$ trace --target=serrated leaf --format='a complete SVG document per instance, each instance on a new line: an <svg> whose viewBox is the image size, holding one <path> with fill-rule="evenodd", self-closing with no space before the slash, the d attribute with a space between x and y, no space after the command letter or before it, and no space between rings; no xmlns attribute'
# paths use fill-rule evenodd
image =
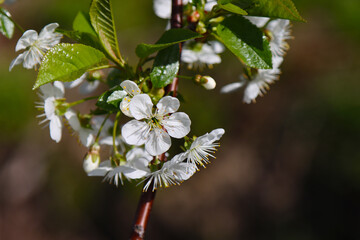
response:
<svg viewBox="0 0 360 240"><path fill-rule="evenodd" d="M178 28L180 29L171 29L165 32L164 33L158 41L154 44L139 44L136 48L136 52L137 56L142 58L146 57L151 54L161 50L172 45L189 40L202 37L203 36L199 34L190 30L186 29Z"/></svg>
<svg viewBox="0 0 360 240"><path fill-rule="evenodd" d="M179 69L179 61L180 53L178 43L162 50L158 53L154 61L152 72L151 71L150 76L151 80L154 87L159 88L163 87L171 83L176 76Z"/></svg>
<svg viewBox="0 0 360 240"><path fill-rule="evenodd" d="M254 25L252 24L246 19L239 15L231 16L227 18L217 26L216 34L218 39L223 42L226 47L238 57L246 64L251 67L261 69L272 69L272 55L269 46L269 44L262 32Z"/></svg>
<svg viewBox="0 0 360 240"><path fill-rule="evenodd" d="M9 12L5 9L4 8L0 8L0 33L6 37L10 39L13 36L15 27L14 23L9 19L11 16Z"/></svg>
<svg viewBox="0 0 360 240"><path fill-rule="evenodd" d="M107 102L107 101L109 97L112 93L111 91L105 91L98 99L98 100L95 105L101 109L111 112L114 112L119 110L119 108L115 106L114 105Z"/></svg>
<svg viewBox="0 0 360 240"><path fill-rule="evenodd" d="M97 35L91 24L89 15L81 11L79 11L75 18L73 22L73 30L76 31L90 34L96 37L97 37Z"/></svg>
<svg viewBox="0 0 360 240"><path fill-rule="evenodd" d="M280 18L298 21L306 22L306 20L301 17L296 8L294 4L291 0L258 0L254 1L255 5L251 8L247 10L249 16L260 16L276 18Z"/></svg>
<svg viewBox="0 0 360 240"><path fill-rule="evenodd" d="M103 53L96 49L85 45L79 44L74 44L62 43L57 45L48 51L45 56L40 66L39 72L33 89L35 89L42 85L55 81L72 81L78 78L82 75L88 70L92 68L103 66L107 65L108 61Z"/></svg>
<svg viewBox="0 0 360 240"><path fill-rule="evenodd" d="M247 13L243 8L242 10L241 5L236 3L236 1L226 0L221 0L219 1L218 2L218 6L223 9L230 12L237 14L243 15L247 15Z"/></svg>
<svg viewBox="0 0 360 240"><path fill-rule="evenodd" d="M91 23L95 31L98 35L103 46L106 51L110 56L113 61L121 65L124 64L120 54L116 33L116 30L113 18L112 5L110 0L93 0L91 4L90 11L90 17Z"/></svg>
<svg viewBox="0 0 360 240"><path fill-rule="evenodd" d="M127 92L123 90L117 90L113 92L112 92L107 99L107 103L112 104L115 106L118 106L119 102L127 95Z"/></svg>
<svg viewBox="0 0 360 240"><path fill-rule="evenodd" d="M103 48L97 37L89 33L76 31L70 31L57 28L56 31L68 37L69 38L74 40L79 43L93 47L101 51L103 51Z"/></svg>

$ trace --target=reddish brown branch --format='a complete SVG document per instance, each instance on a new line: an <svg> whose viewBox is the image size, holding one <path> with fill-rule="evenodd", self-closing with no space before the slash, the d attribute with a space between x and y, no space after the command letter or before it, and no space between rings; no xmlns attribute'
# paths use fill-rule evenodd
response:
<svg viewBox="0 0 360 240"><path fill-rule="evenodd" d="M144 239L147 223L149 218L156 192L157 191L152 191L152 184L146 192L142 192L141 196L139 201L134 224L130 240L142 240ZM182 28L182 17L183 9L182 0L172 0L171 28ZM167 86L166 90L166 94L171 93L172 91L172 96L176 97L177 93L178 83L178 78L176 77L171 84ZM159 161L166 161L165 153L161 155L159 157ZM180 56L181 54L181 45L180 43Z"/></svg>

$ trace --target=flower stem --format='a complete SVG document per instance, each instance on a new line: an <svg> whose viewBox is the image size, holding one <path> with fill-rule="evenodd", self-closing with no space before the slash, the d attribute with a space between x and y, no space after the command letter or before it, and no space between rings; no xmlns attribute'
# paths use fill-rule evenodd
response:
<svg viewBox="0 0 360 240"><path fill-rule="evenodd" d="M0 8L0 13L2 13L2 15L6 16L15 26L19 30L23 33L25 32L23 28L17 23L12 19L13 18L9 16L1 9Z"/></svg>
<svg viewBox="0 0 360 240"><path fill-rule="evenodd" d="M156 190L152 191L150 190L142 193L138 205L134 223L130 240L143 240L144 238L147 224L150 214L155 196ZM172 0L171 26L171 28L182 28L182 19L183 7L182 0ZM171 84L167 86L166 90L166 94L171 92L173 97L177 96L178 81L178 77L176 77ZM159 157L159 161L165 161L165 153L161 155ZM182 50L180 43L180 56ZM151 185L148 189L152 189Z"/></svg>
<svg viewBox="0 0 360 240"><path fill-rule="evenodd" d="M121 113L121 111L118 111L116 115L113 129L113 150L115 155L119 153L116 146L116 136L117 128L119 120Z"/></svg>
<svg viewBox="0 0 360 240"><path fill-rule="evenodd" d="M100 135L103 128L106 122L110 115L109 113L104 119L102 123L96 136L95 142L97 143L99 140Z"/></svg>
<svg viewBox="0 0 360 240"><path fill-rule="evenodd" d="M68 107L71 107L82 103L86 101L96 99L100 97L98 96L91 96L93 97L88 97L80 100L69 103L68 102Z"/></svg>

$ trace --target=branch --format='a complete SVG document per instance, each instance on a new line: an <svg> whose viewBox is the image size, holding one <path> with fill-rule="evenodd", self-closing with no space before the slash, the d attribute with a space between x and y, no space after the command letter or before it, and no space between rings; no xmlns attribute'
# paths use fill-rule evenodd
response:
<svg viewBox="0 0 360 240"><path fill-rule="evenodd" d="M132 233L130 240L142 240L144 239L147 223L149 218L153 203L156 194L156 190L152 192L152 186L150 186L146 192L142 192L141 196L139 201ZM183 9L182 0L172 0L172 5L171 24L171 28L182 28L182 15ZM166 94L167 94L172 92L172 96L176 97L178 86L178 77L176 77L171 84L167 86L166 90ZM165 153L161 155L159 157L159 161L166 161ZM180 56L182 49L180 43Z"/></svg>

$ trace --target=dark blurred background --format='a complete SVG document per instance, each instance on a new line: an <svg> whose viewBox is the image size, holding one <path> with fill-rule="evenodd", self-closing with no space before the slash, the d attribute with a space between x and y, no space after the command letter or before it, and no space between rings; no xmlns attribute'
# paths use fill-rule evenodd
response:
<svg viewBox="0 0 360 240"><path fill-rule="evenodd" d="M240 92L229 95L219 95L219 90L207 91L195 87L185 80L180 83L180 90L187 102L182 104L182 110L188 113L192 121L192 133L199 135L218 127L224 127L226 132L221 141L221 147L212 163L181 185L158 191L147 232L147 239L243 239L247 240L270 239L283 240L360 239L360 99L359 95L360 77L359 43L360 39L360 0L329 1L323 0L294 0L297 7L308 23L293 23L294 39L289 41L291 47L282 66L283 74L266 95L257 99L257 104L242 104ZM8 65L18 55L13 51L20 35L19 31L11 42L0 35L0 240L37 240L128 239L141 189L134 183L119 187L101 182L100 178L87 177L82 168L82 159L86 151L65 129L62 141L58 145L50 139L48 127L41 129L35 116L40 113L33 107L38 98L31 88L36 78L36 72L17 66L9 74ZM134 51L136 45L142 42L151 43L157 41L167 22L157 18L152 11L152 1L113 1L120 45L122 53L132 64L136 62ZM14 4L7 7L18 22L26 29L39 30L48 23L57 22L65 29L70 29L73 18L79 10L87 11L90 1L58 0L41 0L33 1L19 0ZM228 53L223 55L223 63L208 72L216 79L219 87L238 79L239 65L235 57Z"/></svg>

